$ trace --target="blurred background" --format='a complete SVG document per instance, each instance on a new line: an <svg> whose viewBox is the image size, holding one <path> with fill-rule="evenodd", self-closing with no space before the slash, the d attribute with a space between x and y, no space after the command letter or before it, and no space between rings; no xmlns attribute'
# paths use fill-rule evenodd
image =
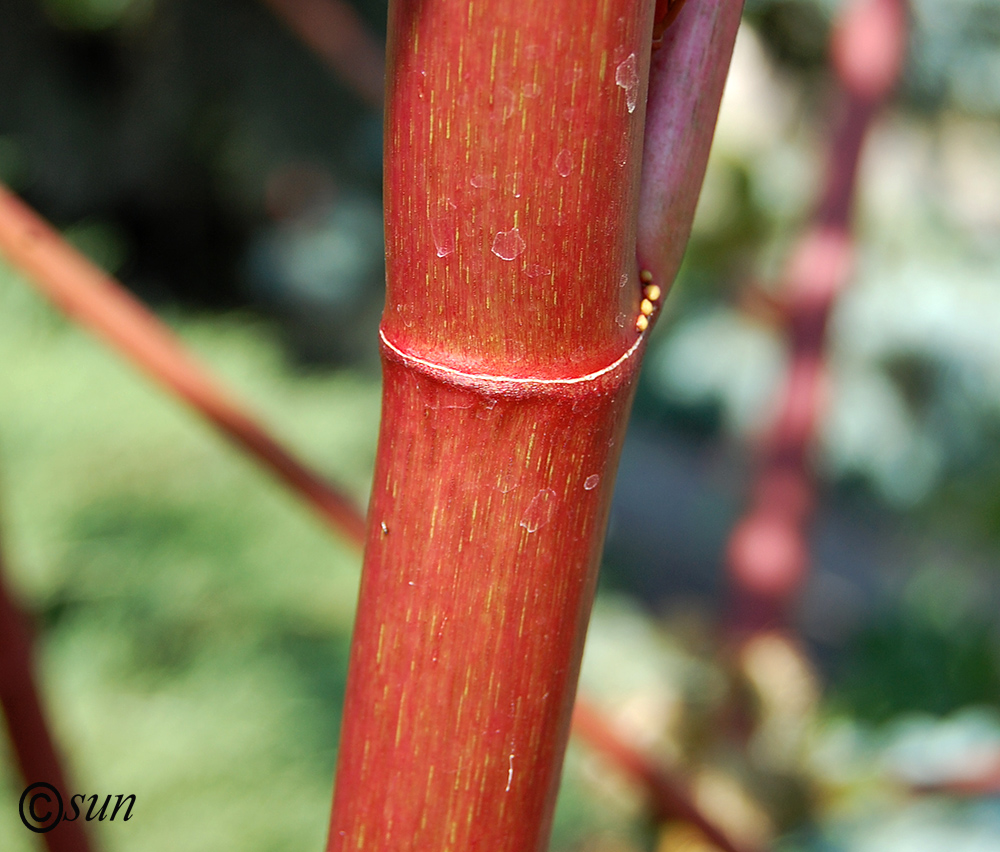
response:
<svg viewBox="0 0 1000 852"><path fill-rule="evenodd" d="M761 634L735 652L725 638L734 595L726 545L744 512L791 361L781 295L786 266L818 203L841 96L827 50L840 0L748 0L687 260L654 333L621 466L581 688L627 738L687 779L699 805L740 839L780 850L998 850L1000 842L1000 0L913 0L903 80L868 130L856 183L854 269L830 316L825 347L826 399L807 452L814 478L808 566L783 633ZM0 528L10 587L38 624L37 660L48 712L78 790L137 794L132 821L92 826L100 850L319 850L324 842L360 557L252 461L45 302L14 270L0 264ZM380 413L376 330L383 297L380 110L370 85L348 81L296 35L280 4L241 0L0 0L0 178L149 305L292 447L365 504ZM685 824L652 822L640 786L582 743L568 755L552 850L694 852L713 848ZM5 852L42 849L15 814L22 785L6 742L0 739L0 837ZM385 3L350 0L376 46L384 41Z"/></svg>

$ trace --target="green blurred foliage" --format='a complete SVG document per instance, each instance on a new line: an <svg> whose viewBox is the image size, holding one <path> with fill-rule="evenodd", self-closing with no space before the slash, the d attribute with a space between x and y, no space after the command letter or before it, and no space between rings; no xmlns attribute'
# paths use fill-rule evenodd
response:
<svg viewBox="0 0 1000 852"><path fill-rule="evenodd" d="M928 570L911 580L899 606L880 613L860 633L853 637L830 696L831 707L839 707L863 721L883 723L907 713L925 713L943 717L970 705L991 705L1000 708L1000 644L994 614L975 604L977 590L968 577Z"/></svg>

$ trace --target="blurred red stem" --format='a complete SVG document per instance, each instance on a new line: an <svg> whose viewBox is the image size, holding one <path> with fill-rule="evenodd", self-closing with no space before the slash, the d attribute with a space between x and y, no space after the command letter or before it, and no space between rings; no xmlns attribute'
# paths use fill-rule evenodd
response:
<svg viewBox="0 0 1000 852"><path fill-rule="evenodd" d="M385 68L384 47L369 30L356 11L344 0L264 0L274 13L344 81L367 105L381 110L384 100L384 80Z"/></svg>
<svg viewBox="0 0 1000 852"><path fill-rule="evenodd" d="M879 104L857 96L847 96L843 105L843 115L834 132L826 179L820 202L814 215L815 223L820 226L843 227L850 222L856 188L858 166L863 145L872 121L878 113Z"/></svg>
<svg viewBox="0 0 1000 852"><path fill-rule="evenodd" d="M911 789L917 794L937 794L961 797L993 797L1000 796L1000 754L997 754L989 765L977 774L972 774L963 777L912 785Z"/></svg>
<svg viewBox="0 0 1000 852"><path fill-rule="evenodd" d="M824 405L826 328L836 300L850 279L853 262L851 220L861 152L871 126L900 73L906 32L905 0L856 0L848 5L833 31L833 62L843 99L843 109L831 143L825 184L812 224L794 251L785 274L784 318L790 349L790 361L776 417L759 450L760 464L746 512L734 529L728 547L728 564L732 585L732 626L739 635L785 625L805 578L809 559L806 537L816 495L807 457Z"/></svg>
<svg viewBox="0 0 1000 852"><path fill-rule="evenodd" d="M621 739L601 714L588 704L578 700L573 712L573 731L592 748L611 761L617 769L622 770L633 779L639 781L646 790L654 814L659 819L678 819L693 825L712 843L724 852L752 852L747 848L736 845L725 833L703 814L686 791L681 780L673 777L664 767Z"/></svg>
<svg viewBox="0 0 1000 852"><path fill-rule="evenodd" d="M32 662L32 636L28 619L12 598L6 584L3 560L0 553L0 699L13 749L25 785L42 781L53 785L60 793L65 804L69 802L71 790L61 764L55 742L50 733L40 699ZM82 821L63 822L42 837L49 852L89 852L92 848L82 827Z"/></svg>
<svg viewBox="0 0 1000 852"><path fill-rule="evenodd" d="M359 547L364 540L365 520L351 499L320 478L281 445L194 360L169 328L141 303L75 249L13 194L0 186L0 248L11 264L21 270L60 310L110 344L114 349L204 416L237 445L249 453L308 502L335 529Z"/></svg>

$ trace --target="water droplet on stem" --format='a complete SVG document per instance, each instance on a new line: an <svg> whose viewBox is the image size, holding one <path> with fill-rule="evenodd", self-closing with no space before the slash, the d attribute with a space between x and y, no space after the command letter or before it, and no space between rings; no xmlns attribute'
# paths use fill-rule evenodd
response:
<svg viewBox="0 0 1000 852"><path fill-rule="evenodd" d="M515 227L507 231L499 231L495 236L491 249L492 253L503 260L511 261L523 253L526 247L526 243L519 233L519 229Z"/></svg>

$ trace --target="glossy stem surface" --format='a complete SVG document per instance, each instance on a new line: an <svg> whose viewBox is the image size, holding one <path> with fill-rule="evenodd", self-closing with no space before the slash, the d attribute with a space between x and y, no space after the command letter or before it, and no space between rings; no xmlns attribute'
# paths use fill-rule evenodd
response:
<svg viewBox="0 0 1000 852"><path fill-rule="evenodd" d="M616 466L644 339L635 329L641 290L635 258L635 226L653 6L639 0L468 2L464 0L401 0L390 7L386 174L387 301L381 329L384 367L383 411L357 620L355 625L329 841L329 850L542 850L547 842Z"/></svg>

